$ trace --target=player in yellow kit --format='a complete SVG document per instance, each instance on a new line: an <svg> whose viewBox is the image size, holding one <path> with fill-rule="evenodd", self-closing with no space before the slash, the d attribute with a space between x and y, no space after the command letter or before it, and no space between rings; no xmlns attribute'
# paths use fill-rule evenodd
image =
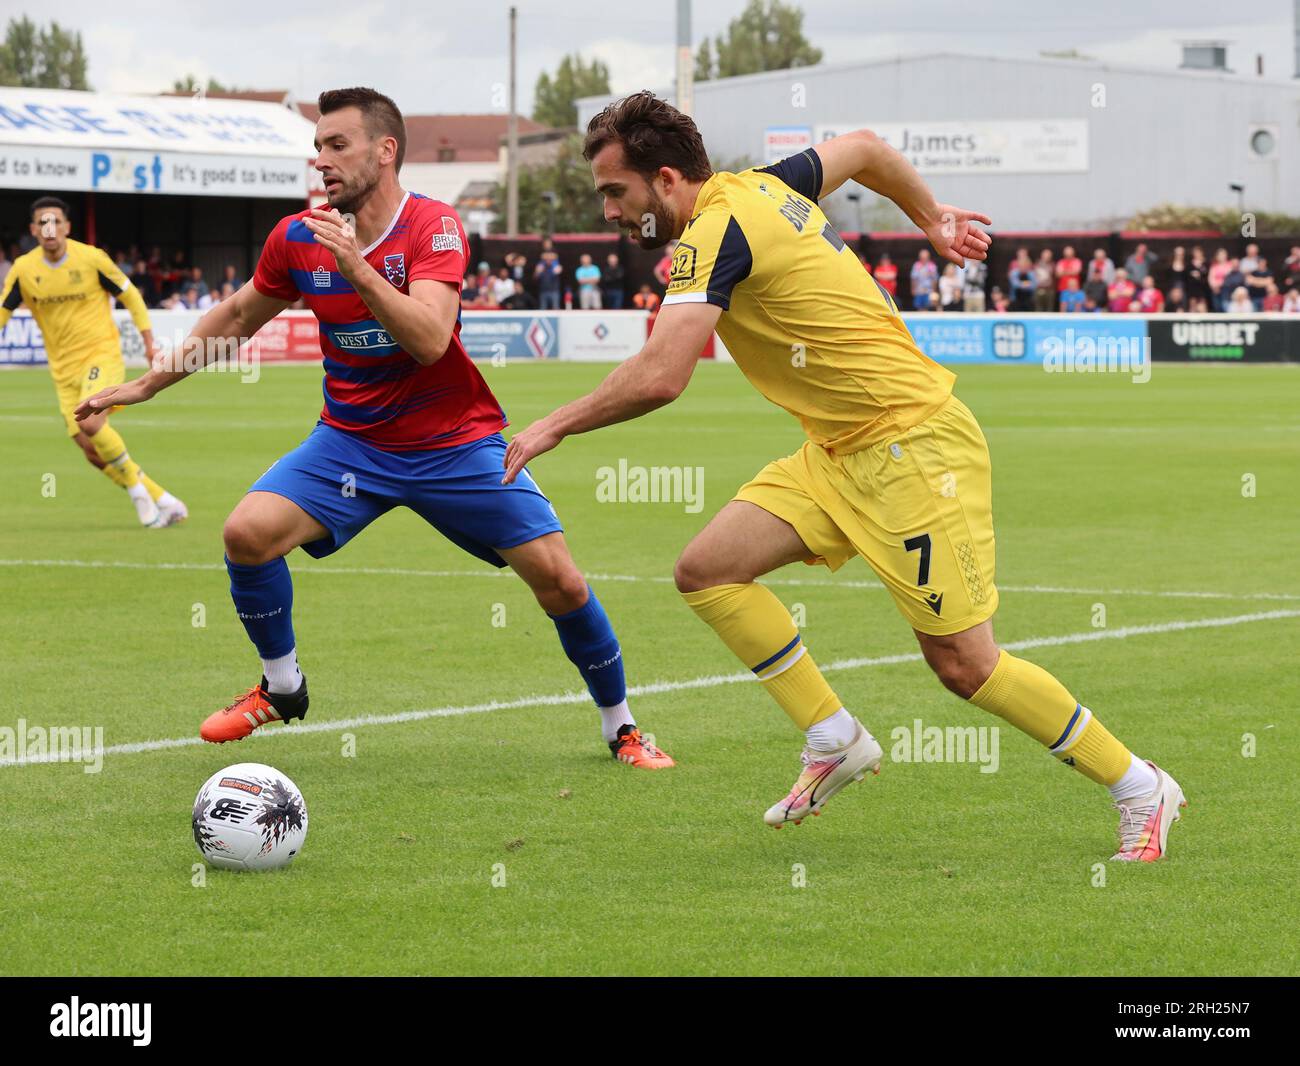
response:
<svg viewBox="0 0 1300 1066"><path fill-rule="evenodd" d="M108 411L93 415L78 423L73 413L81 401L108 386L123 383L124 369L118 331L112 317L109 296L118 298L129 311L143 338L146 352L153 351L153 337L147 309L138 291L102 250L71 239L67 204L55 197L42 197L32 204L31 232L40 244L16 260L8 274L0 298L0 330L20 305L27 305L43 335L47 359L68 433L92 464L128 493L143 526L160 529L188 517L184 504L143 473L128 452L120 435L108 423Z"/></svg>
<svg viewBox="0 0 1300 1066"><path fill-rule="evenodd" d="M515 436L506 454L506 479L566 437L639 416L674 400L687 385L705 341L715 329L752 385L800 421L808 439L799 452L767 464L687 547L676 565L676 584L686 601L760 681L806 736L802 771L788 794L764 814L768 825L797 824L847 784L879 769L882 748L830 688L806 649L788 610L755 578L799 559L835 569L858 554L878 573L919 642L924 658L948 689L1030 734L1062 761L1108 788L1120 814L1119 861L1159 859L1184 798L1178 784L1163 770L1132 755L1052 674L997 647L991 627L997 604L988 448L974 415L951 393L955 376L920 352L886 292L866 273L817 205L819 200L851 179L896 202L946 261L985 260L989 243L983 215L939 203L905 158L867 130L837 137L770 167L714 174L692 119L646 92L608 106L589 125L584 151L608 218L648 249L677 238L667 296L644 350L615 369L593 393L568 404Z"/></svg>

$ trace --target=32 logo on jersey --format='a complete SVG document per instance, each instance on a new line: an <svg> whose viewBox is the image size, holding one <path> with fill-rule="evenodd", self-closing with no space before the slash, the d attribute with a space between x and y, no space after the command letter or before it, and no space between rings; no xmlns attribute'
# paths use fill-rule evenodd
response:
<svg viewBox="0 0 1300 1066"><path fill-rule="evenodd" d="M405 284L406 276L404 253L384 255L384 267L386 276L393 285L400 288Z"/></svg>

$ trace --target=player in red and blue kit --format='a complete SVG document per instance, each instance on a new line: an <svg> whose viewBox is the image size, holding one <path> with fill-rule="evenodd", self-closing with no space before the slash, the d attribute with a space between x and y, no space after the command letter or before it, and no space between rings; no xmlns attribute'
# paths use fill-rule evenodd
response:
<svg viewBox="0 0 1300 1066"><path fill-rule="evenodd" d="M370 88L323 92L317 129L317 161L331 210L308 210L282 220L268 237L252 280L200 319L182 349L180 365L161 361L138 380L100 392L80 406L77 417L149 399L236 341L242 342L300 297L318 318L324 374L321 418L308 437L257 480L226 521L223 533L233 602L264 667L260 682L202 723L201 737L214 743L241 739L268 722L304 717L308 707L307 682L299 667L292 621L292 582L284 556L297 547L318 558L332 554L390 508L409 507L460 548L498 567L511 566L530 586L600 710L604 737L617 760L649 769L673 766L673 760L641 735L628 707L620 646L605 612L568 552L555 510L529 475L503 485L506 416L460 341L460 283L466 269L467 241L458 215L444 203L402 190L397 178L405 145L405 126L394 102Z"/></svg>

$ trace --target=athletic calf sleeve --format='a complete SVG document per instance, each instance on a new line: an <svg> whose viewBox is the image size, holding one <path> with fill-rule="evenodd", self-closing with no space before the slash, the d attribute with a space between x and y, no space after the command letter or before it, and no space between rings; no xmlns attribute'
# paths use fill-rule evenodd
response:
<svg viewBox="0 0 1300 1066"><path fill-rule="evenodd" d="M779 599L767 587L754 583L721 585L695 592L682 593L683 598L701 619L712 627L725 644L758 678L765 688L802 731L835 713L844 705L827 683L803 643L791 616Z"/></svg>
<svg viewBox="0 0 1300 1066"><path fill-rule="evenodd" d="M1002 651L992 674L970 699L971 703L1004 719L1048 748L1052 754L1094 781L1107 786L1115 784L1129 768L1133 755L1092 714L1088 708L1082 706L1055 677L1041 667Z"/></svg>
<svg viewBox="0 0 1300 1066"><path fill-rule="evenodd" d="M620 705L627 697L621 648L608 617L593 590L588 587L588 600L582 607L559 616L550 616L556 627L562 647L570 660L577 668L597 707L610 708Z"/></svg>
<svg viewBox="0 0 1300 1066"><path fill-rule="evenodd" d="M281 658L294 650L295 641L291 617L293 597L292 581L287 564L282 557L260 565L248 566L233 563L227 557L225 561L230 577L230 591L239 617L262 659L269 660Z"/></svg>

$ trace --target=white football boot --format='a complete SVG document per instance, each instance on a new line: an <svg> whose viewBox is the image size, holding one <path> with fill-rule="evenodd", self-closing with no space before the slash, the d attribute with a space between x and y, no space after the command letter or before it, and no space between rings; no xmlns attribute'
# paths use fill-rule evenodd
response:
<svg viewBox="0 0 1300 1066"><path fill-rule="evenodd" d="M184 503L179 499L173 496L169 502L157 504L158 518L151 528L164 528L184 521L188 516L188 511Z"/></svg>
<svg viewBox="0 0 1300 1066"><path fill-rule="evenodd" d="M1181 819L1181 810L1188 805L1181 788L1175 780L1149 760L1146 764L1156 773L1158 782L1154 791L1144 798L1116 803L1115 807L1120 811L1120 850L1112 857L1112 861L1129 861L1154 862L1165 854L1167 837L1172 824Z"/></svg>
<svg viewBox="0 0 1300 1066"><path fill-rule="evenodd" d="M786 797L766 811L763 821L777 829L790 822L797 825L809 814L818 815L824 803L849 783L862 780L868 772L878 774L883 752L880 745L855 717L857 733L853 741L844 747L830 752L823 752L805 748L801 756L804 768Z"/></svg>

